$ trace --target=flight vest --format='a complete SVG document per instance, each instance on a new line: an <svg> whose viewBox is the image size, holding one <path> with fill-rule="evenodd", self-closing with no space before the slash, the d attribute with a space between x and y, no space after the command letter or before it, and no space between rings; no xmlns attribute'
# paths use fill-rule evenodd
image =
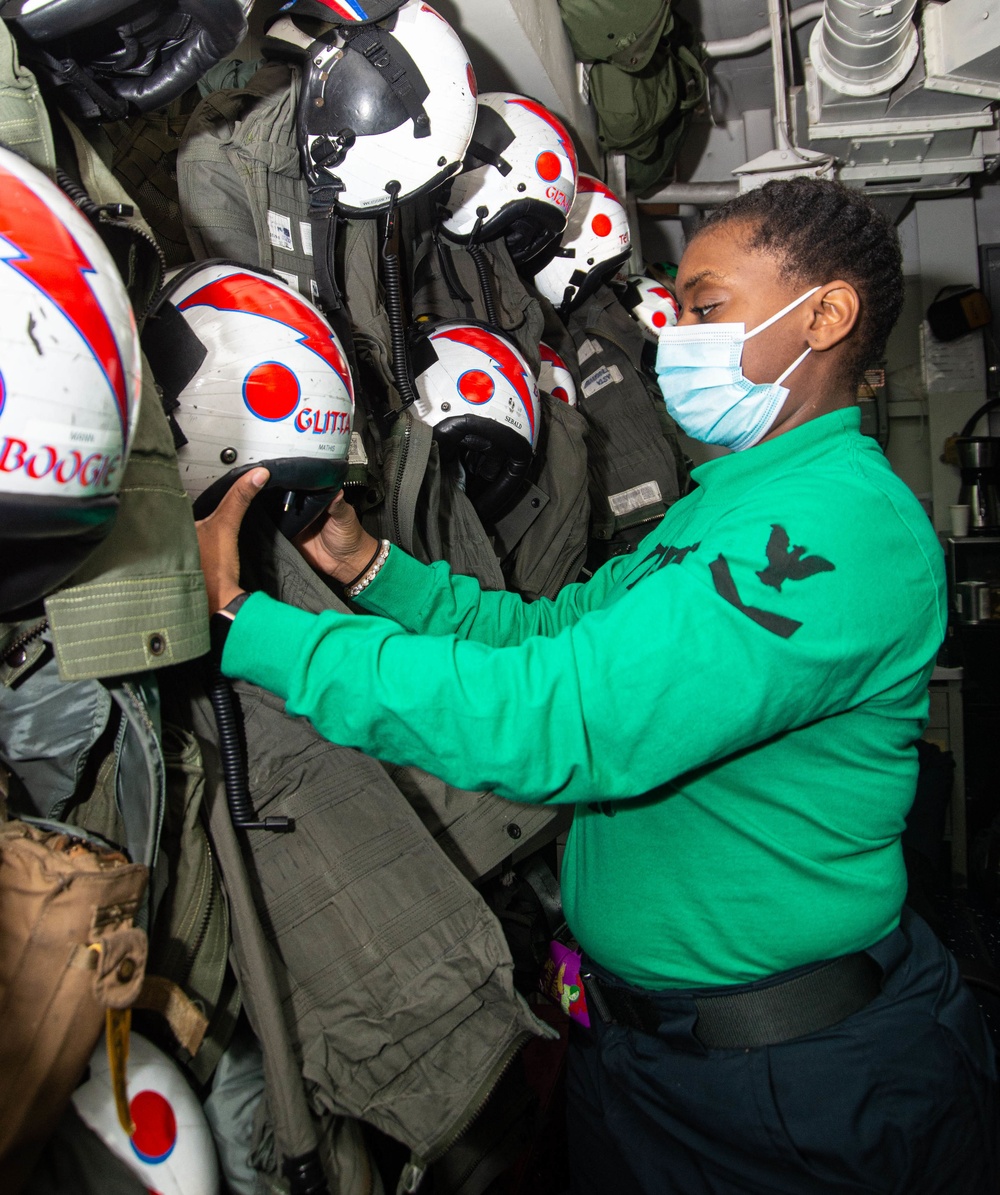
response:
<svg viewBox="0 0 1000 1195"><path fill-rule="evenodd" d="M561 824L551 810L506 801L489 792L463 793L413 768L388 768L360 752L327 742L302 719L289 719L279 698L243 681L233 684L243 722L251 797L258 817L283 816L296 819L292 833L246 832L250 880L271 947L290 1034L316 1113L360 1118L407 1145L421 1164L431 1163L467 1127L512 1056L533 1035L545 1032L513 988L510 955L499 924L471 882L497 871L504 861L551 839ZM242 584L312 612L347 609L262 513L250 508L241 535ZM207 698L190 701L191 678L173 669L163 699L170 721L188 715L201 751L208 803L225 801L215 723ZM349 661L345 661L344 700L350 700Z"/></svg>
<svg viewBox="0 0 1000 1195"><path fill-rule="evenodd" d="M567 328L574 343L579 374L578 407L589 426L588 452L591 508L591 550L588 567L596 567L612 556L630 552L686 488L686 472L677 438L659 392L655 392L642 367L643 335L609 287L603 286L568 316Z"/></svg>

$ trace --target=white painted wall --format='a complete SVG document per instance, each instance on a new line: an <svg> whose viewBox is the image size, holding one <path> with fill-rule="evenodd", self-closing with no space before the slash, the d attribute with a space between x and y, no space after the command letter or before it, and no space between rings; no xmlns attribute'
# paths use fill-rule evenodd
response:
<svg viewBox="0 0 1000 1195"><path fill-rule="evenodd" d="M481 91L508 90L529 94L557 114L566 124L580 154L584 168L593 173L602 159L597 142L593 111L580 95L577 83L577 67L555 0L433 0L435 6L457 31L470 55Z"/></svg>

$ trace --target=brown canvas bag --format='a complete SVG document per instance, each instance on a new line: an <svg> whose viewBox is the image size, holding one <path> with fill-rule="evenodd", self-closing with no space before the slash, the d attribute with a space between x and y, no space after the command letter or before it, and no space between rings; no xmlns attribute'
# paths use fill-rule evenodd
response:
<svg viewBox="0 0 1000 1195"><path fill-rule="evenodd" d="M137 997L143 983L147 944L145 932L132 924L149 875L144 865L129 863L124 854L61 829L45 829L19 820L0 822L0 1042L0 1174L5 1195L17 1195L79 1081L105 1024L107 1009L127 1009Z"/></svg>

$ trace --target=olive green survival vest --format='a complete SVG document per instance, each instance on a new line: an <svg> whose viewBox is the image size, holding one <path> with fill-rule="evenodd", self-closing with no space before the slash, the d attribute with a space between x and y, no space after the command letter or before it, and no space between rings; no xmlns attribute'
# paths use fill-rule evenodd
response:
<svg viewBox="0 0 1000 1195"><path fill-rule="evenodd" d="M610 557L631 551L686 488L686 476L677 436L658 392L654 392L641 366L643 339L641 330L608 287L602 286L568 317L567 326L574 343L581 378L577 406L588 422L592 543L589 564L595 567Z"/></svg>
<svg viewBox="0 0 1000 1195"><path fill-rule="evenodd" d="M587 423L577 411L543 392L538 435L526 493L494 526L494 549L500 559L506 587L530 600L541 596L554 597L565 583L577 580L585 559L589 510L587 483ZM480 270L469 251L427 231L423 232L415 254L413 311L416 318L471 319L490 324L490 306L498 328L513 338L536 376L540 367L539 343L543 338L544 313L538 297L530 292L519 277L502 237L479 247ZM487 304L482 290L488 285L493 302ZM426 219L433 218L425 205Z"/></svg>
<svg viewBox="0 0 1000 1195"><path fill-rule="evenodd" d="M244 724L251 795L258 818L282 814L296 819L293 833L247 832L250 879L272 949L289 1030L316 1112L362 1119L409 1146L421 1166L441 1156L472 1120L509 1060L531 1035L544 1032L513 988L511 959L498 923L472 884L516 852L530 851L553 836L559 824L549 810L504 801L490 793L460 793L412 768L387 770L372 758L323 740L304 720L287 717L280 699L242 681L235 686ZM242 583L312 612L345 608L261 513L251 508L241 537ZM191 714L213 800L223 800L215 726L207 701L195 701ZM177 703L184 706L190 687L181 675Z"/></svg>

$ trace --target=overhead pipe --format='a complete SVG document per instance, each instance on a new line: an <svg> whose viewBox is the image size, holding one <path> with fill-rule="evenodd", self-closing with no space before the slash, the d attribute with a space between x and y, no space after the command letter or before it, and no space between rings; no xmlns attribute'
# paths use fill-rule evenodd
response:
<svg viewBox="0 0 1000 1195"><path fill-rule="evenodd" d="M688 205L698 208L719 206L739 194L739 183L735 181L709 183L671 183L653 194L638 200L639 206L645 206L655 204L669 204Z"/></svg>
<svg viewBox="0 0 1000 1195"><path fill-rule="evenodd" d="M705 54L710 59L717 59L742 56L755 52L771 42L773 34L770 24L741 37L714 40L704 43ZM825 7L824 0L817 0L789 13L789 22L793 29L821 17Z"/></svg>
<svg viewBox="0 0 1000 1195"><path fill-rule="evenodd" d="M905 78L916 59L919 49L917 30L913 18L917 0L884 0L880 4L868 0L826 0L823 16L810 37L809 50L811 61L820 79L836 92L853 96L870 96L888 92Z"/></svg>

